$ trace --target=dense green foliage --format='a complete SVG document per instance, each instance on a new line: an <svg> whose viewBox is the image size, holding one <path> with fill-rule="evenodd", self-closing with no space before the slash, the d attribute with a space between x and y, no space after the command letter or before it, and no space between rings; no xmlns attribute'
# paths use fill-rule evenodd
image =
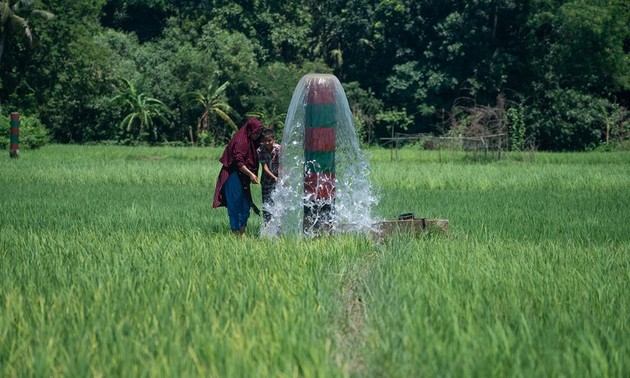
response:
<svg viewBox="0 0 630 378"><path fill-rule="evenodd" d="M41 147L45 145L49 142L50 138L47 131L38 118L30 117L21 117L19 127L19 147L25 149L33 149ZM7 149L10 145L10 134L11 122L9 117L0 116L0 149Z"/></svg>
<svg viewBox="0 0 630 378"><path fill-rule="evenodd" d="M463 97L480 106L495 106L499 94L507 100L499 106L522 111L528 144L544 150L582 150L628 139L630 131L628 110L630 103L630 10L624 1L537 0L524 2L509 0L424 0L264 1L48 0L1 0L2 19L25 20L34 39L27 39L8 21L0 25L3 52L0 56L0 112L5 115L14 111L40 119L56 142L129 141L188 144L199 139L221 143L229 136L230 127L214 113L208 121L209 131L197 127L201 112L188 101L189 95L228 83L223 101L233 110L227 115L239 126L247 113L254 112L275 120L286 112L292 91L303 73L332 72L355 94L350 101L365 142L374 143L391 132L391 122L377 122L395 114L411 122L406 131L441 134L453 127L450 115L457 100ZM130 135L119 128L128 113L108 100L117 95L119 81L127 79L140 95L161 101L170 110L164 122L154 122L152 132ZM282 122L271 122L280 131ZM54 17L35 17L43 12ZM612 139L609 130L619 131Z"/></svg>
<svg viewBox="0 0 630 378"><path fill-rule="evenodd" d="M630 372L630 295L630 227L627 210L630 206L630 153L511 153L506 160L472 164L452 154L447 160L436 151L403 150L392 164L388 150L371 149L371 181L381 200L374 213L387 219L408 211L431 218L448 218L450 226L447 234L399 234L377 241L363 236L257 239L260 218L251 218L250 236L244 240L231 235L225 209L211 209L211 196L221 148L197 148L52 145L23 153L19 160L0 155L0 189L3 193L0 247L0 376L115 376L312 377L519 376L624 377ZM255 201L260 203L260 190L254 190Z"/></svg>

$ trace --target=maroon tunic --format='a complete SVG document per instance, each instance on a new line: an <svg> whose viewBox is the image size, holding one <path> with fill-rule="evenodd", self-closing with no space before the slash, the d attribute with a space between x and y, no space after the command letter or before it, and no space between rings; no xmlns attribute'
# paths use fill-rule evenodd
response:
<svg viewBox="0 0 630 378"><path fill-rule="evenodd" d="M222 206L226 206L226 202L225 197L221 191L230 174L244 165L256 175L258 172L258 167L259 163L257 153L258 142L251 140L250 136L255 133L263 129L262 123L257 119L252 117L248 119L244 125L237 131L228 144L225 149L222 156L219 160L222 164L218 179L216 184L213 203L213 208ZM243 185L250 186L250 178L239 172L239 177Z"/></svg>

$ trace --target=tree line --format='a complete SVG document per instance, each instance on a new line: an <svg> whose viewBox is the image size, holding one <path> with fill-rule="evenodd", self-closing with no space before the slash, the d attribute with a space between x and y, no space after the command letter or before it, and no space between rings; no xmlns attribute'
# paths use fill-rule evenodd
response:
<svg viewBox="0 0 630 378"><path fill-rule="evenodd" d="M7 119L10 112L19 112L58 143L185 144L207 145L222 144L248 115L255 114L280 133L294 87L306 72L334 73L343 84L363 143L374 144L394 131L452 136L470 130L475 109L497 108L506 125L512 148L525 148L526 144L542 150L584 150L626 141L630 134L630 6L624 0L412 0L307 0L295 1L227 0L0 0L0 115Z"/></svg>

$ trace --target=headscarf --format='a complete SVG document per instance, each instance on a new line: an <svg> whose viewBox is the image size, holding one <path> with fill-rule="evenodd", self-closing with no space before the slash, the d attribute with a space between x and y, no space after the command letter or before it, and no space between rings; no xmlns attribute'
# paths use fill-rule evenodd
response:
<svg viewBox="0 0 630 378"><path fill-rule="evenodd" d="M251 117L246 122L234 135L224 151L220 161L227 170L239 168L244 165L253 172L257 174L258 166L258 159L256 150L260 142L251 140L251 135L263 129L263 124L256 118Z"/></svg>
<svg viewBox="0 0 630 378"><path fill-rule="evenodd" d="M230 174L236 170L239 174L239 178L245 187L249 188L250 180L246 175L240 173L239 168L244 165L257 176L259 163L256 150L259 144L259 140L255 141L251 140L251 135L263 129L263 124L258 119L251 117L245 123L234 135L228 144L219 160L223 165L216 184L213 202L213 207L225 206L226 204L222 189Z"/></svg>

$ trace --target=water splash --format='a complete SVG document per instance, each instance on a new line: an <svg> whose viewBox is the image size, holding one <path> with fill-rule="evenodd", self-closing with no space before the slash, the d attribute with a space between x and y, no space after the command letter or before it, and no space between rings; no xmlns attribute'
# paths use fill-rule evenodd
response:
<svg viewBox="0 0 630 378"><path fill-rule="evenodd" d="M360 150L352 116L344 90L339 81L333 74L309 74L301 78L294 91L285 122L281 146L280 169L278 184L272 194L273 205L264 208L272 215L271 219L261 230L261 235L271 237L281 235L300 234L311 236L324 234L348 232L358 233L371 231L375 222L370 211L377 202L368 179L370 172L369 164ZM313 124L318 126L315 131Z"/></svg>

